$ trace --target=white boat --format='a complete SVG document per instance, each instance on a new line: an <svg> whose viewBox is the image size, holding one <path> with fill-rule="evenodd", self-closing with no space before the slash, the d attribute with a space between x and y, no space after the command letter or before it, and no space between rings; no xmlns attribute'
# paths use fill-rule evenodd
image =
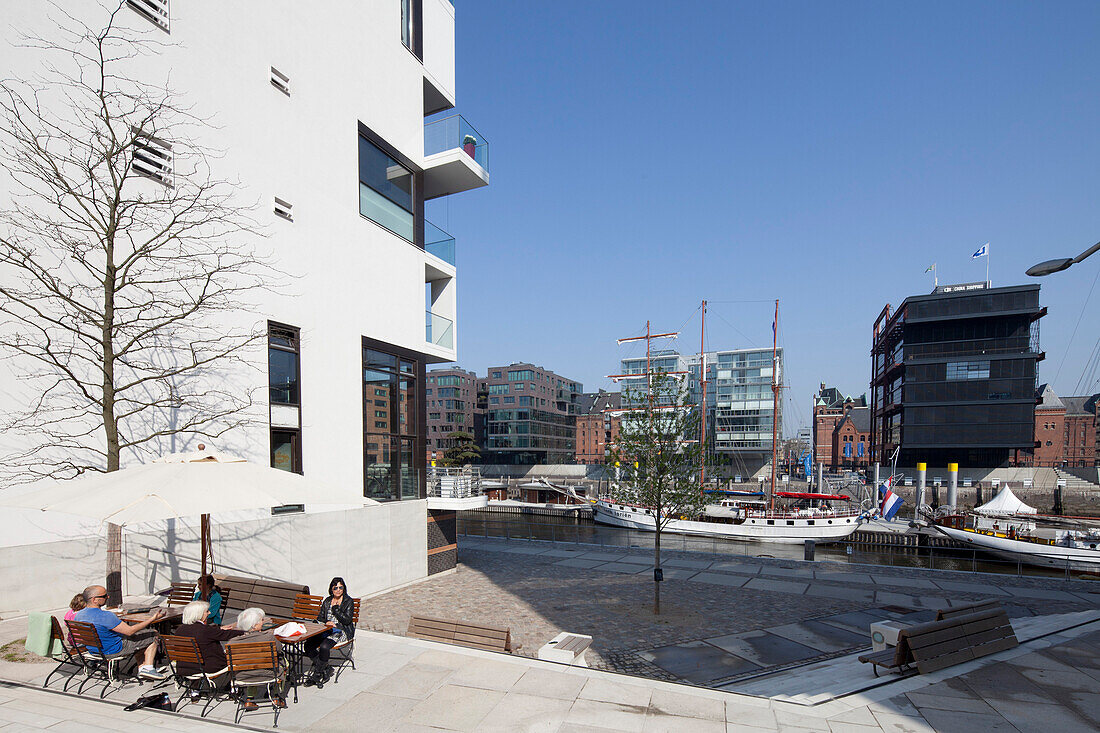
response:
<svg viewBox="0 0 1100 733"><path fill-rule="evenodd" d="M1030 519L1001 518L997 519L971 515L950 517L932 525L936 530L962 544L980 549L1000 557L1042 567L1094 570L1100 570L1100 530L1080 530L1038 526Z"/></svg>
<svg viewBox="0 0 1100 733"><path fill-rule="evenodd" d="M715 516L709 511L698 519L672 518L663 527L662 532L723 538L735 540L801 544L807 539L819 542L830 542L842 540L854 532L859 525L860 512L852 508L834 509L827 506L770 512L747 502L728 517ZM601 499L593 505L595 521L609 525L645 531L656 531L652 510L628 504Z"/></svg>

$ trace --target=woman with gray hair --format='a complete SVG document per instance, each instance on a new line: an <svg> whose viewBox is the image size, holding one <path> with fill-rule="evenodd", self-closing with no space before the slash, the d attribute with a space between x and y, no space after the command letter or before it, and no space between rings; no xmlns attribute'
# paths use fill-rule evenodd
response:
<svg viewBox="0 0 1100 733"><path fill-rule="evenodd" d="M220 642L227 641L243 634L244 631L208 625L206 622L209 615L209 602L200 600L187 604L183 610L182 624L175 630L175 635L194 638L197 643L203 659L203 670L182 663L178 665L177 673L181 675L197 674L202 671L212 675L227 668L227 660Z"/></svg>
<svg viewBox="0 0 1100 733"><path fill-rule="evenodd" d="M240 631L245 632L260 631L265 621L266 617L265 611L260 608L255 607L245 609L237 616L236 626Z"/></svg>

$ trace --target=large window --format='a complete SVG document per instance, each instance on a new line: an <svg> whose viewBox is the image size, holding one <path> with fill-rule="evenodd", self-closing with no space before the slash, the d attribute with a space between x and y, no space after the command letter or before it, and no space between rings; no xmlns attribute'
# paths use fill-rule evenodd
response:
<svg viewBox="0 0 1100 733"><path fill-rule="evenodd" d="M981 361L957 362L948 362L946 366L946 381L952 381L983 379L990 379L990 360L983 360Z"/></svg>
<svg viewBox="0 0 1100 733"><path fill-rule="evenodd" d="M364 396L364 496L381 501L419 498L421 492L424 445L417 446L423 440L418 386L423 378L423 365L410 353L395 348L391 350L373 343L363 348Z"/></svg>
<svg viewBox="0 0 1100 733"><path fill-rule="evenodd" d="M360 214L411 242L415 241L414 227L413 176L411 171L364 137L359 137Z"/></svg>

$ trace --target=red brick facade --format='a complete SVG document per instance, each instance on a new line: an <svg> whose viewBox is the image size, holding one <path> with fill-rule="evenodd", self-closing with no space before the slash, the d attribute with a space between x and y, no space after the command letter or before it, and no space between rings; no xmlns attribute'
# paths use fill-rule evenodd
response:
<svg viewBox="0 0 1100 733"><path fill-rule="evenodd" d="M597 465L605 463L608 450L613 442L617 439L620 425L620 418L617 408L621 405L619 393L602 392L582 394L576 421L575 444L575 463Z"/></svg>
<svg viewBox="0 0 1100 733"><path fill-rule="evenodd" d="M823 382L819 393L815 396L813 406L813 459L815 463L823 463L827 470L834 471L846 468L854 469L867 466L870 459L869 426L865 397L854 398L842 395L836 388L827 388ZM863 442L863 456L859 455L859 445ZM845 445L851 446L846 456Z"/></svg>
<svg viewBox="0 0 1100 733"><path fill-rule="evenodd" d="M1100 395L1059 398L1049 386L1044 384L1039 389L1039 402L1036 407L1034 432L1035 446L1033 453L1020 456L1020 464L1028 466L1066 468L1090 467L1097 465L1097 402Z"/></svg>

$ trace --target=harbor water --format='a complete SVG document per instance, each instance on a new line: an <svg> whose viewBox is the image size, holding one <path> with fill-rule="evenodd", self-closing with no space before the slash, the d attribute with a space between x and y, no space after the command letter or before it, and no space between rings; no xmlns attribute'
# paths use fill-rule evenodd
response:
<svg viewBox="0 0 1100 733"><path fill-rule="evenodd" d="M815 545L814 552L816 561L1005 574L1044 577L1070 577L1080 579L1097 579L1097 575L1074 570L1033 567L1017 561L1001 559L969 548L937 546L941 541L937 538L930 545L897 543L898 538L877 533L867 534L857 532L850 539L835 543ZM582 514L476 511L457 512L458 535L567 543L629 549L653 549L655 533L596 524L589 513ZM804 560L804 545L752 542L662 533L661 550L778 559Z"/></svg>

